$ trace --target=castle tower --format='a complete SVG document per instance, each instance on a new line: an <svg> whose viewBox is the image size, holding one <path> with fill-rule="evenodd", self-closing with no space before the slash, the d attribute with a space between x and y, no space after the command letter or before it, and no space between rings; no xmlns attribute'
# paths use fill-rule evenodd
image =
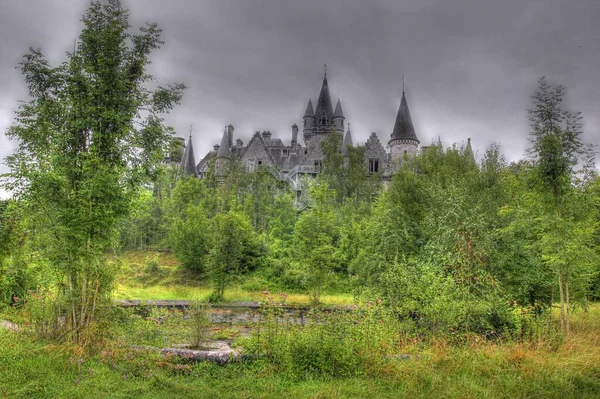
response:
<svg viewBox="0 0 600 399"><path fill-rule="evenodd" d="M222 181L225 176L226 176L229 165L231 158L231 150L229 144L229 130L227 126L225 128L219 149L217 155L215 163L215 174L218 180Z"/></svg>
<svg viewBox="0 0 600 399"><path fill-rule="evenodd" d="M303 134L305 143L309 141L313 134L313 129L315 120L315 116L311 99L309 99L307 107L303 118L304 120Z"/></svg>
<svg viewBox="0 0 600 399"><path fill-rule="evenodd" d="M191 177L189 176L197 177L196 164L193 149L192 139L191 134L191 130L187 146L185 147L180 166L181 168L181 175L184 177Z"/></svg>
<svg viewBox="0 0 600 399"><path fill-rule="evenodd" d="M314 129L314 134L328 134L332 128L335 129L334 117L334 113L329 91L327 77L327 70L325 69L324 77L316 108L314 114L315 118Z"/></svg>
<svg viewBox="0 0 600 399"><path fill-rule="evenodd" d="M341 104L341 101L338 99L335 110L333 116L333 121L335 125L336 131L340 132L342 135L344 131L344 122L345 118L343 112Z"/></svg>
<svg viewBox="0 0 600 399"><path fill-rule="evenodd" d="M418 147L420 142L417 137L415 131L411 118L405 94L403 90L400 105L392 134L388 143L391 149L391 157L392 161L401 159L406 155L413 155L417 153Z"/></svg>
<svg viewBox="0 0 600 399"><path fill-rule="evenodd" d="M353 142L350 128L350 124L348 124L348 127L346 132L344 138L342 146L342 154L346 157L348 153L348 147L353 147Z"/></svg>

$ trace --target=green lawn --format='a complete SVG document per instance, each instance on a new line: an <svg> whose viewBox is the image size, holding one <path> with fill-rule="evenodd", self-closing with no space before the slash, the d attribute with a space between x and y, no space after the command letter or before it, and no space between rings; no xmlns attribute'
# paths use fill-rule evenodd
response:
<svg viewBox="0 0 600 399"><path fill-rule="evenodd" d="M179 263L172 253L159 253L130 251L120 256L121 268L114 299L167 300L192 300L205 301L211 293L211 288L206 281L200 280L195 276L180 270ZM269 289L269 285L260 281L251 284L253 289L246 288L250 284L234 284L224 292L226 302L247 301L264 301L266 296L263 292ZM353 296L347 293L323 294L320 301L327 305L348 305L354 302ZM308 304L310 300L307 294L287 292L285 302L296 304ZM146 270L146 264L155 258L161 269L157 272L151 273ZM269 293L279 300L279 290Z"/></svg>

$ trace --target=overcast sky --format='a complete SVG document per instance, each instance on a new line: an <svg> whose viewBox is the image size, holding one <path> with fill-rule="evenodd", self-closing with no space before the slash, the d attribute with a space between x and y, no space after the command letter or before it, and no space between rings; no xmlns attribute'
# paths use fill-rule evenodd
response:
<svg viewBox="0 0 600 399"><path fill-rule="evenodd" d="M269 130L289 145L292 123L300 125L308 98L317 99L323 75L323 64L327 63L332 102L341 99L346 119L351 124L355 142L365 142L371 132L377 132L384 144L390 137L401 96L404 73L408 103L419 140L426 145L439 136L446 145L472 138L473 148L481 154L490 143L499 141L508 160L520 159L527 145L528 126L526 111L538 78L545 74L551 83L567 86L567 107L583 112L585 140L600 145L600 0L483 1L479 0L371 0L367 1L285 0L129 0L123 2L131 11L131 23L136 28L146 21L157 22L163 29L165 46L154 54L152 70L162 83L181 82L188 86L182 104L166 120L184 137L193 124L193 138L197 161L219 140L225 124L235 125L235 135L246 143L255 130ZM15 144L4 136L20 100L27 100L24 82L15 67L30 46L39 47L53 63L58 63L71 48L81 27L80 18L90 2L83 0L0 0L0 158L10 154Z"/></svg>

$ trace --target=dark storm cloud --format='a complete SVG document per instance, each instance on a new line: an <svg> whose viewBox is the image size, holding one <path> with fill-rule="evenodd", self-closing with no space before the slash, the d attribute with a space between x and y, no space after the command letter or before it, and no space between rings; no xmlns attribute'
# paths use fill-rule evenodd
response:
<svg viewBox="0 0 600 399"><path fill-rule="evenodd" d="M419 138L426 144L439 135L447 145L472 137L474 146L480 153L493 141L501 142L508 159L520 159L526 146L527 131L526 110L538 77L546 74L551 82L567 86L569 107L584 112L586 139L599 144L598 116L600 87L597 71L600 60L600 3L591 0L563 1L556 0L528 1L507 0L502 2L425 0L408 2L390 0L356 1L293 1L271 0L237 1L131 0L124 3L130 8L133 26L138 26L145 21L157 21L164 30L165 46L154 55L152 69L162 82L181 81L188 86L183 103L167 120L184 137L192 124L197 158L218 142L224 125L232 122L236 128L235 134L246 142L254 130L267 130L289 142L291 123L300 124L307 100L318 96L324 63L328 63L328 74L333 100L341 97L347 121L351 123L355 140L364 141L372 130L385 142L391 132L401 93L401 75L405 74L407 96ZM78 20L88 2L82 1L4 1L0 3L1 58L0 63L0 129L4 130L17 99L25 98L24 87L14 66L29 45L42 46L50 58L58 60L71 46L80 26ZM0 137L3 157L7 152L6 138Z"/></svg>

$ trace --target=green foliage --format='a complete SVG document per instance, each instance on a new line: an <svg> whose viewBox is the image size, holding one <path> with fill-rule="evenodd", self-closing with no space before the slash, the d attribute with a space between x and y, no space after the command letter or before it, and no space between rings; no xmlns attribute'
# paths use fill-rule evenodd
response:
<svg viewBox="0 0 600 399"><path fill-rule="evenodd" d="M202 205L193 206L191 204L186 213L185 219L175 218L172 223L169 240L172 248L177 258L185 268L201 273L205 272L205 258L211 246L210 230L212 226Z"/></svg>
<svg viewBox="0 0 600 399"><path fill-rule="evenodd" d="M263 355L276 366L279 371L294 379L305 379L322 376L336 378L367 374L387 363L396 355L392 348L397 348L393 343L399 331L399 325L393 314L384 306L371 302L362 306L347 310L314 310L303 317L304 325L299 325L294 320L285 317L281 309L268 302L262 310L264 325L252 339L244 344L252 354Z"/></svg>
<svg viewBox="0 0 600 399"><path fill-rule="evenodd" d="M97 304L104 301L110 293L114 276L104 265L104 253L115 244L116 226L128 214L136 187L153 176L153 164L159 158L169 135L160 123L160 114L167 112L181 99L183 85L159 86L153 93L143 86L152 78L146 70L151 52L161 46L160 29L154 24L146 24L137 35L129 33L128 15L118 0L93 1L82 19L83 27L74 50L59 67L51 67L40 50L31 49L19 66L29 90L30 100L19 107L15 123L7 132L7 136L20 141L16 153L6 159L11 171L8 187L27 209L42 217L46 225L42 236L34 238L44 241L43 252L59 278L58 284L66 309L66 324L71 330L71 338L81 344L86 344L87 328L93 325L98 309Z"/></svg>
<svg viewBox="0 0 600 399"><path fill-rule="evenodd" d="M334 219L332 204L334 200L334 191L330 189L325 182L312 186L311 196L315 198L315 206L311 209L304 212L299 217L294 229L293 248L292 255L302 273L304 284L308 289L313 302L318 305L320 296L324 288L331 282L333 272L338 262L335 245L339 234Z"/></svg>
<svg viewBox="0 0 600 399"><path fill-rule="evenodd" d="M211 302L222 302L225 288L232 279L246 272L256 269L261 260L262 254L261 246L253 232L249 222L243 214L231 210L226 213L219 214L211 220L211 243L207 258L208 274L213 284L214 294L210 297Z"/></svg>

